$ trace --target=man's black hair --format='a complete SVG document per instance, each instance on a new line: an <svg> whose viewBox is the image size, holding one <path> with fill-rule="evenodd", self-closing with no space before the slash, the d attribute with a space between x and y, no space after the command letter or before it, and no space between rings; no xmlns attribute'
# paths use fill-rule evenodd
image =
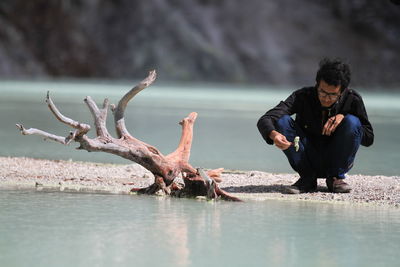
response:
<svg viewBox="0 0 400 267"><path fill-rule="evenodd" d="M393 4L398 5L400 5L400 0L390 0Z"/></svg>
<svg viewBox="0 0 400 267"><path fill-rule="evenodd" d="M350 82L351 76L349 65L345 63L338 59L332 59L325 58L319 62L319 67L320 67L317 73L316 77L317 87L320 81L324 80L327 84L336 86L340 85L340 90L342 91L347 88Z"/></svg>

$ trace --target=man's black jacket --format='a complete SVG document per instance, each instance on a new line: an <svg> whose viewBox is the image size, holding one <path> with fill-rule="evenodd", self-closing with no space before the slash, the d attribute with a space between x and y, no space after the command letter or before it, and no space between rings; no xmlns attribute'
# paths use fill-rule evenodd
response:
<svg viewBox="0 0 400 267"><path fill-rule="evenodd" d="M291 94L285 101L281 101L278 105L264 114L258 121L257 126L262 136L269 145L274 143L269 137L270 132L275 129L275 122L285 115L291 115L296 114L296 124L300 126L307 136L311 138L325 138L322 135L322 129L328 117L340 114L346 115L351 114L359 118L362 125L363 133L363 137L361 143L364 147L372 145L374 138L373 129L367 115L362 98L354 89L345 89L342 93L339 99L332 107L328 108L323 108L320 104L317 93L316 87L304 87ZM322 114L324 109L327 111L327 117L323 118Z"/></svg>

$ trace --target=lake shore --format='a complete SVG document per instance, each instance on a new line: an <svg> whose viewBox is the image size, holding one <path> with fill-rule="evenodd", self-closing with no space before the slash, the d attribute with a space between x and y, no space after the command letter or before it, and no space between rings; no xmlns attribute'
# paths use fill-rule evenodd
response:
<svg viewBox="0 0 400 267"><path fill-rule="evenodd" d="M55 190L73 192L111 193L120 194L129 194L131 187L140 188L145 187L153 183L153 175L138 164L129 164L125 165L70 161L37 159L20 157L0 157L0 188L34 188L38 190ZM349 175L346 180L353 188L352 192L347 194L335 194L328 192L325 183L325 179L318 179L318 192L294 195L286 194L286 187L294 183L298 178L298 174L281 174L256 171L238 171L226 170L222 175L222 182L218 185L226 191L244 200L259 201L272 199L342 203L377 205L396 207L400 207L400 176L381 176Z"/></svg>

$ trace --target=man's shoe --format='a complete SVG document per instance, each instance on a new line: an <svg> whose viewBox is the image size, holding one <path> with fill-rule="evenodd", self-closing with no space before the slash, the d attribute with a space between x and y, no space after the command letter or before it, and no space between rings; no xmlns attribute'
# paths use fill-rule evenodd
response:
<svg viewBox="0 0 400 267"><path fill-rule="evenodd" d="M317 179L315 178L304 178L300 177L293 185L286 187L286 193L291 194L295 194L306 193L315 192L317 189Z"/></svg>
<svg viewBox="0 0 400 267"><path fill-rule="evenodd" d="M340 179L335 177L331 177L326 179L326 184L328 188L329 191L335 193L348 193L351 191L351 187L345 182L344 183L344 179Z"/></svg>

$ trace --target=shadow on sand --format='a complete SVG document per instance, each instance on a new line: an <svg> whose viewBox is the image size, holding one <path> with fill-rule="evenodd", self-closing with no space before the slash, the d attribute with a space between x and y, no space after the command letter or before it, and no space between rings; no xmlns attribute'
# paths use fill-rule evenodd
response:
<svg viewBox="0 0 400 267"><path fill-rule="evenodd" d="M235 186L230 186L222 188L220 188L224 190L231 193L277 193L288 194L288 189L289 185L275 184L273 185L257 185ZM327 188L323 186L318 186L317 191L318 192L328 192Z"/></svg>

